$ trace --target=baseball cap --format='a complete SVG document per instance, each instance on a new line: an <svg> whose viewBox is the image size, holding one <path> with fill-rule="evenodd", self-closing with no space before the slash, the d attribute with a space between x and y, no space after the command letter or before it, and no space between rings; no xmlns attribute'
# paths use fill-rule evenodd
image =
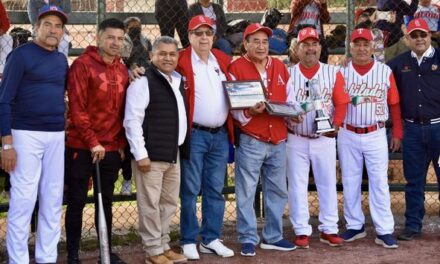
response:
<svg viewBox="0 0 440 264"><path fill-rule="evenodd" d="M211 28L213 28L214 23L213 22L211 19L203 15L196 15L198 16L194 16L190 21L188 27L188 31L192 31L200 27L201 26L205 25Z"/></svg>
<svg viewBox="0 0 440 264"><path fill-rule="evenodd" d="M301 29L298 33L298 43L300 43L307 39L311 38L317 40L318 42L320 41L319 36L317 32L314 28L310 27L308 27Z"/></svg>
<svg viewBox="0 0 440 264"><path fill-rule="evenodd" d="M371 31L368 29L364 28L360 28L354 30L351 35L351 42L353 42L357 39L364 39L368 41L372 41L373 40L373 36Z"/></svg>
<svg viewBox="0 0 440 264"><path fill-rule="evenodd" d="M427 23L424 19L420 18L417 18L412 20L408 23L407 34L409 34L414 31L416 30L420 30L429 33L429 27Z"/></svg>
<svg viewBox="0 0 440 264"><path fill-rule="evenodd" d="M48 15L53 15L57 16L62 20L63 24L66 24L68 19L67 16L61 8L57 6L53 5L45 5L39 9L38 18L39 19L40 19Z"/></svg>
<svg viewBox="0 0 440 264"><path fill-rule="evenodd" d="M243 37L245 40L248 36L253 34L257 32L257 31L261 31L265 32L270 38L272 35L272 30L268 27L266 27L262 25L259 23L253 23L246 27Z"/></svg>

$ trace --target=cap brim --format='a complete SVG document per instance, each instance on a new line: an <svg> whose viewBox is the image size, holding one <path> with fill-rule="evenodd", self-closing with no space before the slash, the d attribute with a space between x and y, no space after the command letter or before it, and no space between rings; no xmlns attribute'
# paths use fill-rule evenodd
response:
<svg viewBox="0 0 440 264"><path fill-rule="evenodd" d="M202 26L207 26L211 28L212 30L213 28L213 26L211 24L207 23L201 23L192 28L187 31L192 31L197 29Z"/></svg>
<svg viewBox="0 0 440 264"><path fill-rule="evenodd" d="M265 32L268 36L269 38L271 37L273 33L271 29L267 27L260 27L262 28L258 28L248 33L244 36L245 39L249 36L259 31Z"/></svg>
<svg viewBox="0 0 440 264"><path fill-rule="evenodd" d="M299 40L299 43L303 42L309 39L312 39L317 41L320 42L320 39L314 36L310 36L306 37L306 38L301 40L300 42Z"/></svg>
<svg viewBox="0 0 440 264"><path fill-rule="evenodd" d="M47 11L43 13L42 13L38 16L38 20L39 19L45 18L44 17L49 15L53 15L57 16L62 20L63 24L66 24L68 20L66 15L58 11L52 10L48 10L50 11Z"/></svg>
<svg viewBox="0 0 440 264"><path fill-rule="evenodd" d="M373 39L372 38L368 38L364 36L358 36L356 37L351 39L351 42L353 42L359 39L363 39L367 41L372 41Z"/></svg>
<svg viewBox="0 0 440 264"><path fill-rule="evenodd" d="M429 33L430 31L423 28L415 28L413 29L412 29L406 33L409 34L417 30L424 32Z"/></svg>

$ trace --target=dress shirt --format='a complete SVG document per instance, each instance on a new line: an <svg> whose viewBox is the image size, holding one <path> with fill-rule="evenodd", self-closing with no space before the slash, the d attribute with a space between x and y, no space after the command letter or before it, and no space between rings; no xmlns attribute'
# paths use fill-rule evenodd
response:
<svg viewBox="0 0 440 264"><path fill-rule="evenodd" d="M420 58L417 55L414 51L411 51L411 56L417 59L417 60L419 67L424 58L429 58L433 57L434 53L434 49L431 45L424 53Z"/></svg>

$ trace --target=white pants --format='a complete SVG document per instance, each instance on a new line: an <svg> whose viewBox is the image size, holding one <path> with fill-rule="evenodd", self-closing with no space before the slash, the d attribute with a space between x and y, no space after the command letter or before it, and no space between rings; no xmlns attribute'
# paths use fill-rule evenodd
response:
<svg viewBox="0 0 440 264"><path fill-rule="evenodd" d="M338 234L338 206L336 184L336 152L335 139L322 136L316 139L311 139L294 135L289 133L287 144L287 168L289 203L289 210L290 220L292 224L296 235L305 235L310 236L312 233L312 228L308 221L310 217L308 203L308 186L310 163L312 166L314 178L317 189L319 201L319 218L320 224L318 227L318 231L328 234Z"/></svg>
<svg viewBox="0 0 440 264"><path fill-rule="evenodd" d="M9 258L9 263L20 264L29 263L28 242L31 218L38 195L39 206L37 231L35 243L35 262L40 263L55 263L57 259L57 245L60 237L62 202L64 182L64 158L65 132L49 132L12 130L13 144L17 154L17 163L15 169L10 173L11 179L11 195L9 206L6 241Z"/></svg>
<svg viewBox="0 0 440 264"><path fill-rule="evenodd" d="M370 213L378 235L392 234L394 230L394 219L391 211L389 185L388 184L388 146L386 136L386 129L384 128L367 134L357 134L345 129L341 129L338 136L338 151L342 174L344 201L344 214L347 224L347 229L361 229L365 222L365 217L362 211L362 201L361 190L363 167L364 159L368 173Z"/></svg>
<svg viewBox="0 0 440 264"><path fill-rule="evenodd" d="M4 70L7 55L12 51L13 45L13 40L11 36L5 33L1 36L0 37L0 74L2 74ZM1 79L0 77L0 81L1 83Z"/></svg>

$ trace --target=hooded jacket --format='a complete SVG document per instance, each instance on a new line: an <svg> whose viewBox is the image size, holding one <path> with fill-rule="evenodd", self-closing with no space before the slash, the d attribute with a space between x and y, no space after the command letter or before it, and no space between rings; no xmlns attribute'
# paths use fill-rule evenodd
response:
<svg viewBox="0 0 440 264"><path fill-rule="evenodd" d="M125 147L126 143L122 123L126 90L128 85L128 72L126 67L121 61L119 57L115 58L112 64L105 63L98 52L98 48L94 46L89 46L84 53L77 59L74 62L70 68L68 76L68 87L69 109L67 130L67 146L82 149L89 149L100 144L108 151L116 151Z"/></svg>

